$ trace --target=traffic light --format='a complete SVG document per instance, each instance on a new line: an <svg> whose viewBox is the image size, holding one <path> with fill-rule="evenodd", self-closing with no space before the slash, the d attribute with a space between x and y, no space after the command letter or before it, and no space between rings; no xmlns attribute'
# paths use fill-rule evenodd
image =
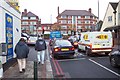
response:
<svg viewBox="0 0 120 80"><path fill-rule="evenodd" d="M42 34L44 34L44 26L42 26Z"/></svg>
<svg viewBox="0 0 120 80"><path fill-rule="evenodd" d="M44 34L44 29L42 29L42 34Z"/></svg>

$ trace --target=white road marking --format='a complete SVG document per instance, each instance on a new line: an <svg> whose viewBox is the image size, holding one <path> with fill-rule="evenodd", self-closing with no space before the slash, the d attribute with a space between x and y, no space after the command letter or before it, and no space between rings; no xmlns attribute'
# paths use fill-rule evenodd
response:
<svg viewBox="0 0 120 80"><path fill-rule="evenodd" d="M60 62L65 61L73 61L86 59L87 58L80 58L76 59L70 59L58 60L56 61L62 61Z"/></svg>
<svg viewBox="0 0 120 80"><path fill-rule="evenodd" d="M120 74L117 73L104 66L91 59L89 59L90 61L96 64L101 67L114 74L120 77Z"/></svg>
<svg viewBox="0 0 120 80"><path fill-rule="evenodd" d="M75 56L74 54L75 58L77 56L87 56L82 54L83 53L75 52Z"/></svg>
<svg viewBox="0 0 120 80"><path fill-rule="evenodd" d="M109 58L106 56L104 57L96 57L99 58Z"/></svg>

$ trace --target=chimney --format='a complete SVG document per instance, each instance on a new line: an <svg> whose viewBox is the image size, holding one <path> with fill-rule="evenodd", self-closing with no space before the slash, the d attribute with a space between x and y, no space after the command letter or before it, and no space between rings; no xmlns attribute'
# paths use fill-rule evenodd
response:
<svg viewBox="0 0 120 80"><path fill-rule="evenodd" d="M59 5L58 7L58 16L59 14Z"/></svg>
<svg viewBox="0 0 120 80"><path fill-rule="evenodd" d="M27 12L27 9L24 9L24 13L26 16Z"/></svg>
<svg viewBox="0 0 120 80"><path fill-rule="evenodd" d="M88 11L91 13L92 11L92 9L90 7Z"/></svg>

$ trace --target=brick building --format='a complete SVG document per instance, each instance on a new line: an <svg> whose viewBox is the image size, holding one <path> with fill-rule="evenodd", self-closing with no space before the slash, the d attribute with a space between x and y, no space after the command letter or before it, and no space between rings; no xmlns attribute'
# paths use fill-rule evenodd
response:
<svg viewBox="0 0 120 80"><path fill-rule="evenodd" d="M58 11L57 22L58 26L56 27L59 27L59 31L60 30L62 34L70 34L71 36L72 32L76 32L80 33L82 31L90 31L95 29L95 26L97 22L97 17L92 13L92 9L90 7L88 11L86 10L67 10L63 11L60 15L59 13L59 9L58 7Z"/></svg>
<svg viewBox="0 0 120 80"><path fill-rule="evenodd" d="M29 34L37 34L37 30L39 26L40 27L41 22L41 18L40 20L39 17L33 13L29 11L28 13L26 8L25 10L24 8L24 12L22 12L21 21L21 28L22 32L25 32Z"/></svg>

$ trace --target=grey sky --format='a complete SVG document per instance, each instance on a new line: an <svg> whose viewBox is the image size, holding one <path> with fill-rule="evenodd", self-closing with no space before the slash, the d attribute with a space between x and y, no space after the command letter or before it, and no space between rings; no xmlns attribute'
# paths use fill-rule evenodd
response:
<svg viewBox="0 0 120 80"><path fill-rule="evenodd" d="M97 17L98 15L98 0L19 0L20 4L20 11L23 12L25 8L26 10L27 8L27 10L32 12L39 16L39 18L41 18L42 23L52 23L56 22L57 10L58 5L59 7L60 13L64 11L65 10L88 10L90 8L92 9L92 13L96 15ZM103 20L107 7L109 2L117 2L120 0L99 0L99 14L100 20Z"/></svg>

